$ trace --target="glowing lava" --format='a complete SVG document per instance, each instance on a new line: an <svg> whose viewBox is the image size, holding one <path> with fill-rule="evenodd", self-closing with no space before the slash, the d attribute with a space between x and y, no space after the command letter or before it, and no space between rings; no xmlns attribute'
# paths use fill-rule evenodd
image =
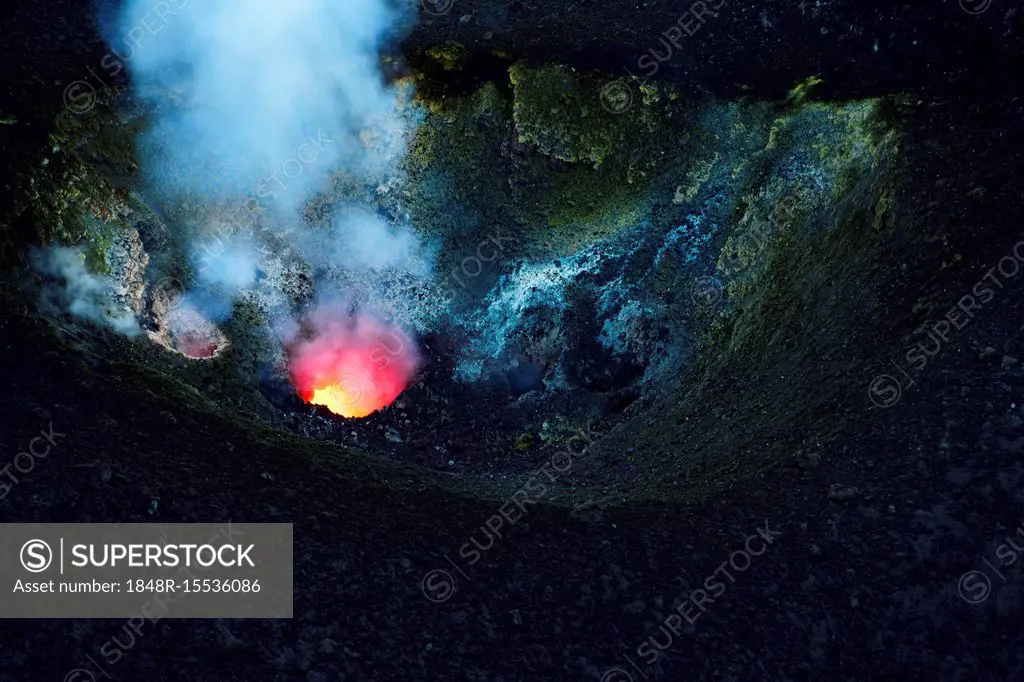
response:
<svg viewBox="0 0 1024 682"><path fill-rule="evenodd" d="M410 337L397 328L389 326L366 314L350 315L335 307L321 307L306 320L306 333L289 347L289 373L299 395L306 402L327 407L331 412L346 417L364 417L390 404L410 383L419 365L419 355Z"/></svg>

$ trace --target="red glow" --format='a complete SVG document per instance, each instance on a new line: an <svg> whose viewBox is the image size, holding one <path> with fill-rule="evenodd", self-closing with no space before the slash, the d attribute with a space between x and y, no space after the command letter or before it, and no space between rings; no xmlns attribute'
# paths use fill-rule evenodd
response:
<svg viewBox="0 0 1024 682"><path fill-rule="evenodd" d="M158 321L158 328L154 331L148 331L150 338L163 346L192 359L208 359L218 356L228 345L228 340L220 329L197 309L179 298L173 301L163 300L160 305L154 304L153 310L154 316Z"/></svg>
<svg viewBox="0 0 1024 682"><path fill-rule="evenodd" d="M410 383L419 365L418 353L410 337L397 328L388 325L367 314L351 315L337 307L323 306L310 315L305 324L306 333L289 346L289 373L299 395L305 402L324 406L336 414L347 417L363 417L390 404Z"/></svg>
<svg viewBox="0 0 1024 682"><path fill-rule="evenodd" d="M219 349L218 344L196 333L187 333L182 336L178 342L178 347L181 352L190 358L201 359L208 359L214 357Z"/></svg>

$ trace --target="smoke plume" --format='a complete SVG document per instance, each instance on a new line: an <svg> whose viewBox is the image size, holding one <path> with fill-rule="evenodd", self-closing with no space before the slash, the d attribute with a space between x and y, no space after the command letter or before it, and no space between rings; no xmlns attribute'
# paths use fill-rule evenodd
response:
<svg viewBox="0 0 1024 682"><path fill-rule="evenodd" d="M352 271L387 268L424 276L431 267L410 225L389 224L375 214L375 207L355 205L332 211L329 227L310 229L302 212L312 197L327 189L332 172L367 181L397 172L394 162L404 154L407 131L413 119L402 90L385 82L379 53L408 25L406 8L383 0L221 0L209 2L128 0L108 42L124 51L136 94L150 105L150 127L138 142L149 187L170 203L198 198L200 205L215 207L197 224L179 225L195 277L187 296L211 318L222 319L236 296L281 285L259 273L282 272L285 256L296 255L311 265L328 263Z"/></svg>
<svg viewBox="0 0 1024 682"><path fill-rule="evenodd" d="M101 325L128 336L135 336L140 332L140 328L131 311L118 309L114 299L114 284L110 278L88 272L84 250L80 247L55 247L44 249L34 249L30 254L30 259L37 271L45 277L42 287L41 310L46 314L57 315L65 312Z"/></svg>

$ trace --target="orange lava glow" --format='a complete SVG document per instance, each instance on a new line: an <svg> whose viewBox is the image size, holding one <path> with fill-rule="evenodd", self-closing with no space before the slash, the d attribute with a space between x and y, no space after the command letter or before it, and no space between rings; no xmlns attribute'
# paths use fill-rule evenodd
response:
<svg viewBox="0 0 1024 682"><path fill-rule="evenodd" d="M289 349L289 373L299 395L305 402L326 407L333 413L346 417L364 417L390 404L409 385L419 365L419 354L408 335L365 314L350 316L335 308L324 307L312 314L305 325L312 334L293 343Z"/></svg>

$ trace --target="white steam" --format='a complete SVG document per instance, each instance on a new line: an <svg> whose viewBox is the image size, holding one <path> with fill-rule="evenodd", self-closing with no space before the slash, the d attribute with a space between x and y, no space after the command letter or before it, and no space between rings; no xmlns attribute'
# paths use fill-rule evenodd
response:
<svg viewBox="0 0 1024 682"><path fill-rule="evenodd" d="M380 216L364 207L352 206L339 211L329 227L309 231L297 238L297 246L306 261L315 266L333 265L353 271L358 271L379 268L392 268L415 275L423 276L429 274L433 253L422 245L412 232L400 226L391 225Z"/></svg>
<svg viewBox="0 0 1024 682"><path fill-rule="evenodd" d="M261 203L280 202L293 209L308 197L338 161L363 167L372 163L361 135L368 129L383 129L393 136L396 131L397 94L383 81L378 54L382 41L401 18L391 4L378 0L215 0L168 3L149 0L128 0L112 45L123 43L125 50L133 48L133 57L128 64L137 93L158 104L171 95L181 106L161 109L145 144L148 152L160 155L149 169L166 189L257 195ZM137 38L139 27L153 28Z"/></svg>
<svg viewBox="0 0 1024 682"><path fill-rule="evenodd" d="M233 291L247 289L255 283L261 255L255 242L248 234L235 234L217 242L218 249L193 247L192 260L198 274L198 282L206 288L226 287Z"/></svg>
<svg viewBox="0 0 1024 682"><path fill-rule="evenodd" d="M83 249L79 247L53 247L45 249L34 249L29 256L36 270L46 278L42 286L41 309L45 314L58 315L65 312L101 325L128 336L136 336L140 330L131 310L119 309L114 296L114 283L110 278L89 272L85 265L86 259Z"/></svg>
<svg viewBox="0 0 1024 682"><path fill-rule="evenodd" d="M330 194L330 179L335 172L386 195L400 174L395 161L405 154L407 132L418 118L406 92L386 82L380 53L409 23L414 4L381 0L126 0L117 20L104 21L112 53L106 57L130 72L136 97L147 105L146 131L136 140L147 194L180 216L169 221L193 273L184 300L211 319L225 320L238 296L253 295L270 308L288 309L294 268L313 267L325 280L314 282L314 290L355 282L380 294L384 289L362 273L420 278L430 275L434 252L423 247L410 225L384 220L373 198L319 201L327 226L311 227L307 211L312 199ZM88 317L128 331L128 320L103 314L87 302L101 284L78 265L75 270L61 250L43 259L50 270L56 267L70 284L64 298ZM152 280L169 273L149 273Z"/></svg>

